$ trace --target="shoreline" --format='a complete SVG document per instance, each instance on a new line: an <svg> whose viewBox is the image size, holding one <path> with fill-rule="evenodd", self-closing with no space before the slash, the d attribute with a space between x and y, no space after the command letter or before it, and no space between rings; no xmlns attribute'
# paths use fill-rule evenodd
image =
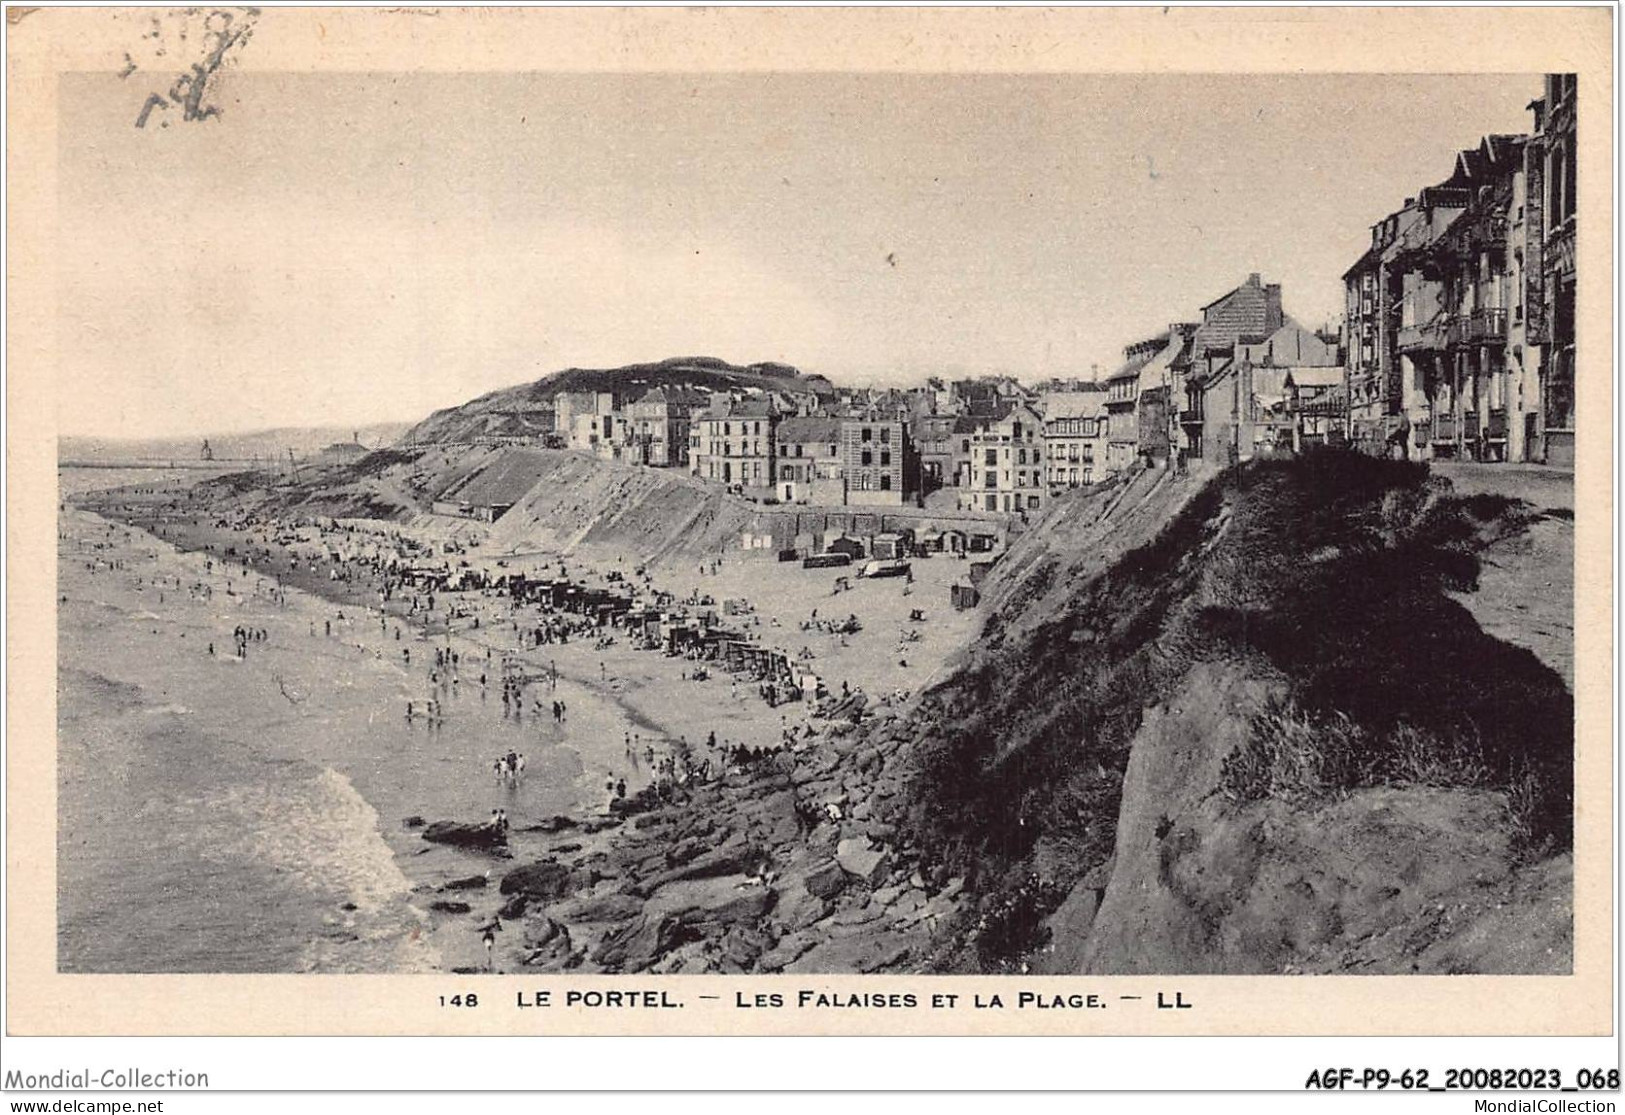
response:
<svg viewBox="0 0 1625 1115"><path fill-rule="evenodd" d="M429 908L450 971L485 971L473 934L476 923L506 924L494 948L499 970L650 971L841 971L928 967L937 932L957 915L960 883L916 870L894 824L910 769L899 750L912 733L899 711L909 705L909 690L843 696L830 665L906 679L937 674L979 616L945 609L947 586L964 568L947 560L921 563L920 597L912 582L858 580L844 592L830 572L749 559L698 570L685 598L678 568L658 567L659 583L679 600L709 598L731 627L810 661L837 692L829 698L769 704L757 687L712 663L705 681L689 678L690 661L635 646L621 627L595 629L585 638L521 648L532 625L570 618L480 590L429 595L401 584L383 601L384 578L354 554L390 538L434 537L436 524L355 523L295 526L296 520L237 520L175 490L146 507L108 507L108 520L147 532L176 552L228 563L331 608L390 647L410 648L412 671L424 667L419 647L452 650L468 655L512 656L547 693L555 669L560 690L577 694L565 731L586 743L575 805L545 816L513 817L506 857L463 855L461 875L414 887L414 905ZM539 560L471 553L440 537L429 560L436 568ZM577 552L544 560L567 566L572 580L629 571L625 560L609 568ZM380 808L381 828L398 858L424 855L419 829L389 831L396 820ZM594 807L591 777L608 789L624 777L627 801ZM833 623L848 612L864 618L860 635L838 636ZM652 792L650 759L667 789ZM110 493L78 502L111 505L119 495ZM441 819L415 808L399 818ZM672 948L671 932L691 943ZM591 721L579 736L578 712Z"/></svg>
<svg viewBox="0 0 1625 1115"><path fill-rule="evenodd" d="M428 919L428 935L446 958L444 970L485 970L473 929L459 929L460 911L435 910L433 904L440 901L467 903L469 917L492 916L502 904L494 888L448 888L446 883L495 873L498 865L548 855L561 841L555 821L560 811L547 809L516 825L506 856L495 858L423 843L420 832L404 828L406 818L436 812L434 804L420 801L401 809L368 800L377 817L377 830L411 885L410 903ZM375 619L385 614L362 603L358 592L333 593L332 598L288 583L286 597L289 604L283 626L304 626L306 616L319 632L322 621L318 614L339 608L351 623L349 630L335 630L333 638L318 637L314 655L298 643L299 633L285 632L287 643L275 638L265 649L251 644L246 662L256 665L292 652L318 673L340 669L353 660L342 647L377 649ZM106 556L134 564L137 555L167 555L186 564L213 563L213 576L244 584L271 580L262 569L234 563L201 547L189 549L148 530L139 522L114 519L80 508L110 530L131 535ZM570 781L575 787L563 812L573 821L590 823L604 814L594 804L594 780L611 767L594 759L590 748L580 754L580 767ZM488 769L472 763L463 782L477 794L487 794L495 801L505 801L517 788L492 785ZM642 718L609 694L579 683L561 669L560 688L579 689L613 710L612 717ZM63 659L62 666L90 678L104 678L96 662ZM399 679L390 686L409 686L412 677L371 652L358 661L386 666ZM221 664L231 662L228 627L215 638ZM430 730L423 726L395 733L405 739L424 737ZM446 814L445 818L462 822L478 821L484 814ZM298 690L315 683L308 679L293 685L290 700L309 697ZM452 644L466 651L474 645L460 633L453 633ZM188 713L211 703L208 698L189 697ZM414 626L411 645L416 650L424 641L422 630ZM430 871L419 870L424 857L440 862ZM526 775L532 784L545 773L534 768ZM330 759L343 765L346 754L332 751ZM461 701L478 700L472 693L463 693ZM489 696L475 710L496 702ZM572 707L572 719L587 710ZM138 583L131 583L135 592L145 591ZM450 715L463 716L454 704ZM372 631L357 643L355 635ZM202 569L188 569L188 579ZM380 694L391 707L395 699ZM169 613L177 600L163 607ZM403 616L402 626L411 626Z"/></svg>

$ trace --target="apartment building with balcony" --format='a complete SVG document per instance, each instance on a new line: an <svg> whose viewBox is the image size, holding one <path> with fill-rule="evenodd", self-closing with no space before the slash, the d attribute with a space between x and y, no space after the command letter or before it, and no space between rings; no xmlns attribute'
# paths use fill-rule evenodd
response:
<svg viewBox="0 0 1625 1115"><path fill-rule="evenodd" d="M1418 407L1422 388L1411 359L1413 348L1401 349L1400 330L1425 331L1436 328L1428 308L1438 296L1436 280L1431 286L1407 265L1410 258L1426 250L1467 207L1471 192L1462 185L1447 183L1424 189L1371 228L1371 246L1344 275L1346 335L1345 390L1349 408L1348 438L1356 448L1379 455L1408 456L1410 443L1408 412Z"/></svg>
<svg viewBox="0 0 1625 1115"><path fill-rule="evenodd" d="M621 433L621 459L628 463L653 467L687 467L689 460L691 419L694 412L705 407L709 400L702 392L687 388L661 385L651 389L626 408L624 429Z"/></svg>
<svg viewBox="0 0 1625 1115"><path fill-rule="evenodd" d="M690 429L689 465L691 474L757 499L775 499L774 466L776 461L775 432L779 416L771 401L763 398L732 399L725 397L714 397L710 409L693 417Z"/></svg>
<svg viewBox="0 0 1625 1115"><path fill-rule="evenodd" d="M1141 440L1141 396L1144 389L1159 386L1161 381L1154 375L1141 376L1170 346L1172 333L1164 333L1125 346L1123 364L1106 379L1104 404L1105 442L1104 474L1112 475L1130 468L1139 459Z"/></svg>
<svg viewBox="0 0 1625 1115"><path fill-rule="evenodd" d="M960 489L958 502L959 510L1025 514L1040 511L1047 491L1043 416L1029 403L1022 401L1014 404L970 436L969 483Z"/></svg>
<svg viewBox="0 0 1625 1115"><path fill-rule="evenodd" d="M1527 346L1539 347L1541 359L1540 415L1531 432L1538 443L1531 458L1571 467L1574 461L1576 349L1576 285L1575 246L1578 193L1577 168L1577 75L1551 74L1545 76L1543 97L1530 105L1535 117L1535 131L1529 150L1526 212L1533 215L1532 224L1539 224L1539 235L1529 241L1541 245L1538 257L1531 252L1524 259L1532 290L1524 337Z"/></svg>
<svg viewBox="0 0 1625 1115"><path fill-rule="evenodd" d="M1043 422L1045 478L1051 496L1103 480L1107 440L1106 436L1105 389L1093 384L1086 390L1046 393L1040 400Z"/></svg>
<svg viewBox="0 0 1625 1115"><path fill-rule="evenodd" d="M1451 178L1425 190L1373 227L1371 249L1345 274L1347 319L1345 380L1351 438L1360 449L1396 456L1572 464L1574 429L1573 76L1547 75L1544 98L1531 102L1535 127L1532 135L1492 135L1458 154Z"/></svg>
<svg viewBox="0 0 1625 1115"><path fill-rule="evenodd" d="M1470 185L1473 196L1466 210L1417 258L1416 265L1426 283L1437 286L1437 305L1423 305L1423 313L1432 310L1431 327L1405 355L1416 370L1420 397L1408 400L1414 456L1493 460L1522 459L1525 451L1525 414L1537 407L1538 378L1528 374L1528 363L1508 359L1508 317L1514 309L1521 320L1525 301L1514 280L1513 255L1523 259L1528 247L1521 243L1509 248L1515 184L1524 174L1523 137L1490 135L1482 142L1473 172L1457 171ZM1464 151L1459 160L1464 164L1472 153Z"/></svg>

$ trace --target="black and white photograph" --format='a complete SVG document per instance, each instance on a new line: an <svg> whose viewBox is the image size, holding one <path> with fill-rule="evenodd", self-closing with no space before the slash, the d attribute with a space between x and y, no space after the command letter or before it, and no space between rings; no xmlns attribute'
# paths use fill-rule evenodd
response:
<svg viewBox="0 0 1625 1115"><path fill-rule="evenodd" d="M594 987L585 1007L737 1006L899 1019L960 976L1067 1026L1108 1005L1114 1022L1220 994L1197 977L1268 977L1271 994L1297 995L1317 977L1447 977L1462 989L1485 977L1573 977L1583 949L1615 951L1577 920L1577 863L1605 893L1614 865L1577 856L1577 766L1588 747L1607 765L1609 721L1577 717L1577 593L1613 591L1577 572L1577 532L1605 549L1608 511L1577 498L1576 470L1612 456L1608 385L1613 352L1589 343L1579 307L1614 283L1576 247L1588 174L1580 108L1606 129L1612 89L1537 68L1307 72L1056 72L377 66L259 67L255 51L298 28L321 58L322 9L117 9L119 64L55 75L51 250L39 267L53 346L55 563L32 650L55 676L46 751L55 831L34 832L57 976L412 976L510 1013L538 988ZM672 977L774 978L698 998ZM545 32L537 11L503 16Z"/></svg>

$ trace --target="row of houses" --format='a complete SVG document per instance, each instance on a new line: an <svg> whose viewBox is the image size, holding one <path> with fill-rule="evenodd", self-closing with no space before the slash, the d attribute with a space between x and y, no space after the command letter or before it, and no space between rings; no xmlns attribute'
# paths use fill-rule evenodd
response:
<svg viewBox="0 0 1625 1115"><path fill-rule="evenodd" d="M1342 439L1343 370L1340 337L1334 330L1306 328L1283 309L1281 287L1252 272L1244 282L1200 309L1200 320L1171 323L1166 330L1126 345L1122 364L1101 382L1099 411L1092 438L1081 438L1080 454L1097 464L1085 484L1139 464L1162 465L1178 460L1209 459L1224 463L1298 451ZM1046 419L1050 482L1069 478L1073 435L1062 435L1073 409L1088 410L1075 404L1048 412ZM1078 422L1081 432L1089 432L1088 422ZM1057 457L1063 446L1067 461Z"/></svg>
<svg viewBox="0 0 1625 1115"><path fill-rule="evenodd" d="M1543 96L1531 103L1531 133L1486 135L1477 147L1459 152L1449 178L1421 190L1371 228L1371 244L1346 274L1348 434L1353 444L1372 452L1418 459L1455 458L1573 464L1575 429L1575 343L1576 77L1564 73L1545 77Z"/></svg>
<svg viewBox="0 0 1625 1115"><path fill-rule="evenodd" d="M560 394L555 401L555 434L570 446L644 466L677 468L759 501L828 506L913 506L948 488L947 506L980 513L1029 515L1066 490L1094 484L1133 465L1204 459L1225 463L1337 443L1392 456L1573 464L1575 343L1576 78L1548 74L1527 135L1492 135L1459 154L1449 178L1423 189L1372 227L1370 246L1346 273L1344 329L1309 329L1284 311L1281 288L1255 273L1187 320L1126 346L1116 370L1027 389L1007 375L952 381L933 378L912 389L833 389L828 394L718 394L661 386L622 407L610 394Z"/></svg>

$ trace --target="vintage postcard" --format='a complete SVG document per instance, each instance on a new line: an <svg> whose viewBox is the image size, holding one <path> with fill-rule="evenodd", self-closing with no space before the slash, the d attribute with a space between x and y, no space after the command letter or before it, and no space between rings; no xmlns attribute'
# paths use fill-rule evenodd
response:
<svg viewBox="0 0 1625 1115"><path fill-rule="evenodd" d="M1614 980L1611 707L1613 13L1603 8L926 10L9 8L7 1033L19 1035L664 1034L1598 1034L1610 1029Z"/></svg>

